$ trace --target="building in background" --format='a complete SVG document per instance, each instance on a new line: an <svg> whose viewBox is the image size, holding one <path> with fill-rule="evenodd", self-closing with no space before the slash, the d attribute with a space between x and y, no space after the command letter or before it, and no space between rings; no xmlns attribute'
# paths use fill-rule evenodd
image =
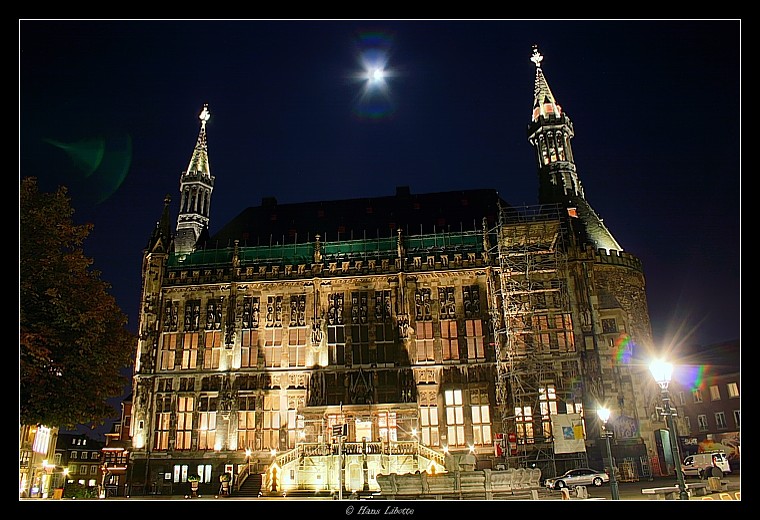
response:
<svg viewBox="0 0 760 520"><path fill-rule="evenodd" d="M113 423L111 432L105 434L105 444L102 449L102 490L105 496L129 496L130 491L128 483L129 479L131 440L129 433L131 418L132 400L131 395L126 395L121 404L121 414L119 420Z"/></svg>
<svg viewBox="0 0 760 520"><path fill-rule="evenodd" d="M206 130L208 107L201 112L201 130L189 164L180 177L179 212L173 234L169 196L144 253L138 344L134 375L129 476L132 493L188 494L188 475L199 474L201 493L218 492L220 474L232 473L234 490L242 491L247 480L263 493L378 490L377 474L449 471L475 459L477 468L538 467L546 478L580 466L604 467L597 407L612 409L613 452L617 462L643 469L656 442L658 388L641 359L653 351L644 273L640 259L625 251L586 200L572 151L573 124L551 93L541 66L542 56L534 48L536 70L533 107L528 107L528 141L534 150L538 174L538 205L515 207L492 189L416 193L399 186L394 195L281 205L271 196L246 209L211 236L210 213L215 177L211 175Z"/></svg>
<svg viewBox="0 0 760 520"><path fill-rule="evenodd" d="M64 489L64 478L67 484L78 484L86 488L97 489L101 482L101 458L104 442L83 434L69 433L60 433L56 442L55 471L54 487L58 489Z"/></svg>
<svg viewBox="0 0 760 520"><path fill-rule="evenodd" d="M19 437L20 444L19 449L20 460L19 467L19 497L28 498L46 498L51 495L54 488L56 447L56 442L58 435L58 429L39 425L21 425Z"/></svg>
<svg viewBox="0 0 760 520"><path fill-rule="evenodd" d="M683 456L693 454L718 450L726 453L733 471L737 471L740 466L740 420L741 416L740 383L740 344L738 340L708 346L698 350L689 364L682 366L682 378L674 384L674 400L685 429L679 432Z"/></svg>

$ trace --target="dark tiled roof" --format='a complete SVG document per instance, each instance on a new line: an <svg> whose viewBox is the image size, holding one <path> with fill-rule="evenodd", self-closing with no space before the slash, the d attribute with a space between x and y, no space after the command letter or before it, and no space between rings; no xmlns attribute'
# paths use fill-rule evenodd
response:
<svg viewBox="0 0 760 520"><path fill-rule="evenodd" d="M484 217L490 227L496 223L499 203L504 207L510 206L492 189L484 189L418 194L412 194L406 187L398 187L395 196L286 204L279 204L272 198L265 198L260 206L249 207L228 223L205 244L199 244L200 248L209 249L232 246L235 240L240 240L239 247L288 243L302 243L313 241L318 233L323 242L342 240L385 237L395 237L399 228L403 230L404 236L434 233L482 230Z"/></svg>

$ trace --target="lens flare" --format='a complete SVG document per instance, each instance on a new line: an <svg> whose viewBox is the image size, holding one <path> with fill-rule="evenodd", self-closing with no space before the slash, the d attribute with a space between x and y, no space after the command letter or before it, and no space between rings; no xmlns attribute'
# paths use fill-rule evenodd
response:
<svg viewBox="0 0 760 520"><path fill-rule="evenodd" d="M45 142L63 151L68 157L75 169L71 174L77 176L66 180L66 184L72 189L72 196L81 195L87 200L99 204L105 201L115 193L126 178L131 164L132 154L132 140L130 135L122 132L116 132L110 134L68 142L50 138L44 139Z"/></svg>
<svg viewBox="0 0 760 520"><path fill-rule="evenodd" d="M633 350L634 344L631 337L627 334L621 334L615 342L614 347L614 353L615 361L619 364L629 364L633 355Z"/></svg>

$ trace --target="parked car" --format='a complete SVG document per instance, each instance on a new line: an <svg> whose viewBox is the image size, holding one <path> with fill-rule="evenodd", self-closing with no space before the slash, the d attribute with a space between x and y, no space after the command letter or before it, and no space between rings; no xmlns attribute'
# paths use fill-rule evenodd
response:
<svg viewBox="0 0 760 520"><path fill-rule="evenodd" d="M551 489L555 489L559 490L568 487L573 487L583 485L591 485L599 487L610 480L609 475L603 471L599 471L591 468L578 468L570 470L559 476L553 478L549 478L544 481L544 486Z"/></svg>
<svg viewBox="0 0 760 520"><path fill-rule="evenodd" d="M694 455L690 455L685 458L682 466L682 470L685 477L697 477L703 479L710 477L722 477L724 474L731 473L731 468L726 453L717 451L719 452L713 452L699 453Z"/></svg>

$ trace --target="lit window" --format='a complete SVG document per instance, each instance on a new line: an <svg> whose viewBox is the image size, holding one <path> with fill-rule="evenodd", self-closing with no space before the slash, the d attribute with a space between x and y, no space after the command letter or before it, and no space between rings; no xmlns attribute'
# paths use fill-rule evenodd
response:
<svg viewBox="0 0 760 520"><path fill-rule="evenodd" d="M453 390L446 390L444 394L445 398L446 414L448 437L447 441L449 446L465 446L464 427L464 411L461 388Z"/></svg>

